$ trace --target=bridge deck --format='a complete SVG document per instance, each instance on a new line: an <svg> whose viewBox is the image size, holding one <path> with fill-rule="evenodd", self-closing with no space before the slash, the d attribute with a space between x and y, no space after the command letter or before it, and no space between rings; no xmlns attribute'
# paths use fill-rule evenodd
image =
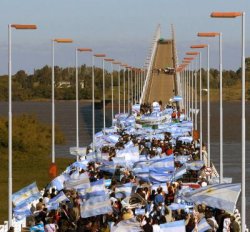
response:
<svg viewBox="0 0 250 232"><path fill-rule="evenodd" d="M173 89L174 91L174 75L165 74L162 70L159 74L157 71L159 69L164 69L167 67L174 67L173 50L173 44L172 40L167 40L162 42L158 42L152 72L145 99L145 102L149 102L150 103L154 101L158 101L161 100L165 105L174 94Z"/></svg>

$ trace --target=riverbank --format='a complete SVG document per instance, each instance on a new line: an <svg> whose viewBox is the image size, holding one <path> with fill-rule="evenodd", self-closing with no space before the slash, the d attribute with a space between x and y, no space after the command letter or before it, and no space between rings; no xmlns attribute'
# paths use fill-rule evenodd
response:
<svg viewBox="0 0 250 232"><path fill-rule="evenodd" d="M49 174L48 176L48 171L50 163L50 156L43 157L39 157L27 158L23 158L20 160L13 160L13 193L32 183L36 180L39 190L40 190L46 186L50 181ZM7 159L1 159L0 166L0 184L1 188L0 195L0 203L1 207L0 214L0 224L3 224L3 221L7 220L8 216L8 164ZM56 159L56 163L58 168L58 173L64 171L67 166L74 161L74 159L68 158L63 158L61 157Z"/></svg>

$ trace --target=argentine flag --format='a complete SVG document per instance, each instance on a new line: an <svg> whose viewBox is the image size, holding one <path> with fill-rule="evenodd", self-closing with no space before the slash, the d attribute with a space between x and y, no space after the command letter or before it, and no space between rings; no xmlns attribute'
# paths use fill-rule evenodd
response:
<svg viewBox="0 0 250 232"><path fill-rule="evenodd" d="M132 187L132 183L127 183L120 186L117 186L115 189L115 193L117 194L115 194L117 198L123 198L127 197L131 195ZM122 196L123 197L118 197L118 196Z"/></svg>
<svg viewBox="0 0 250 232"><path fill-rule="evenodd" d="M41 195L36 184L36 182L35 182L31 184L22 189L17 192L13 194L12 195L12 201L15 206L21 205L24 204L28 204L35 200L39 199L41 196Z"/></svg>
<svg viewBox="0 0 250 232"><path fill-rule="evenodd" d="M101 196L105 195L105 184L104 179L101 179L90 183L91 187L87 189L86 190L86 197L87 199L91 197L97 196Z"/></svg>
<svg viewBox="0 0 250 232"><path fill-rule="evenodd" d="M188 202L192 202L196 204L204 204L211 207L220 209L224 209L226 211L230 213L233 213L236 207L236 204L241 190L241 186L240 182L235 184L220 184L212 185L198 189L197 189L193 191L184 193L183 196L184 200Z"/></svg>
<svg viewBox="0 0 250 232"><path fill-rule="evenodd" d="M56 203L60 203L64 201L69 201L69 200L66 196L62 190L61 192L56 195L56 196L49 200L48 205L52 205Z"/></svg>
<svg viewBox="0 0 250 232"><path fill-rule="evenodd" d="M161 224L160 225L161 232L186 232L185 226L185 222L184 220L180 220L178 221L177 221Z"/></svg>
<svg viewBox="0 0 250 232"><path fill-rule="evenodd" d="M29 206L27 205L29 204L22 204L24 205L20 205L16 207L15 207L13 211L15 219L18 221L24 219L22 218L26 218L26 217L31 215L32 214Z"/></svg>
<svg viewBox="0 0 250 232"><path fill-rule="evenodd" d="M81 206L81 216L82 218L86 218L99 215L108 213L112 212L111 202L108 196L106 195L102 195L104 196L98 196L92 197L85 201Z"/></svg>
<svg viewBox="0 0 250 232"><path fill-rule="evenodd" d="M77 175L70 179L66 181L64 185L66 189L79 189L88 188L90 187L90 183L89 178L87 174L88 173L83 173L78 176Z"/></svg>
<svg viewBox="0 0 250 232"><path fill-rule="evenodd" d="M204 232L208 230L211 230L212 228L207 222L205 218L203 218L198 224L198 231L200 232ZM194 230L192 231L194 232Z"/></svg>

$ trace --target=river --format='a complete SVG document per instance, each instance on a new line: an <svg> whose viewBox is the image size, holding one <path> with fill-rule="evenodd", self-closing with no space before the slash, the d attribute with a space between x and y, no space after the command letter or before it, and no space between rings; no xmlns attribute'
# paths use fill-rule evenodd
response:
<svg viewBox="0 0 250 232"><path fill-rule="evenodd" d="M223 132L224 140L224 177L233 177L233 182L241 182L241 102L224 102L223 106L224 118L224 128ZM69 147L76 146L75 101L56 101L55 110L55 120L57 124L65 134L66 141L65 145L56 146L56 156L69 156ZM31 113L36 115L42 122L51 123L51 102L13 102L13 115L24 113ZM91 142L92 134L92 107L90 103L86 102L79 102L79 126L80 146L86 146ZM219 172L219 102L211 102L211 159ZM246 187L247 215L250 216L250 115L250 102L246 102ZM203 107L204 111L203 112L203 135L204 141L207 141L207 107L204 101ZM96 131L100 131L102 127L103 119L102 109L96 109ZM8 116L8 102L0 102L0 115ZM106 124L107 126L111 125L111 110L109 106L106 111ZM240 209L240 204L237 205ZM248 229L250 224L248 222Z"/></svg>

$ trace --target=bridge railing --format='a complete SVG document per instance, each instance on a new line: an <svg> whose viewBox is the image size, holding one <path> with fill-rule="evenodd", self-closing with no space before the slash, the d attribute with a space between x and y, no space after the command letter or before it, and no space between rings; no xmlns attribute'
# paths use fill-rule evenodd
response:
<svg viewBox="0 0 250 232"><path fill-rule="evenodd" d="M146 70L147 70L146 75L146 80L145 80L142 92L140 99L140 104L144 102L145 101L146 93L148 89L148 84L149 86L152 70L153 64L156 51L157 47L157 43L160 38L161 33L160 26L161 25L158 25L153 41L151 53L149 56L149 62L148 62Z"/></svg>

